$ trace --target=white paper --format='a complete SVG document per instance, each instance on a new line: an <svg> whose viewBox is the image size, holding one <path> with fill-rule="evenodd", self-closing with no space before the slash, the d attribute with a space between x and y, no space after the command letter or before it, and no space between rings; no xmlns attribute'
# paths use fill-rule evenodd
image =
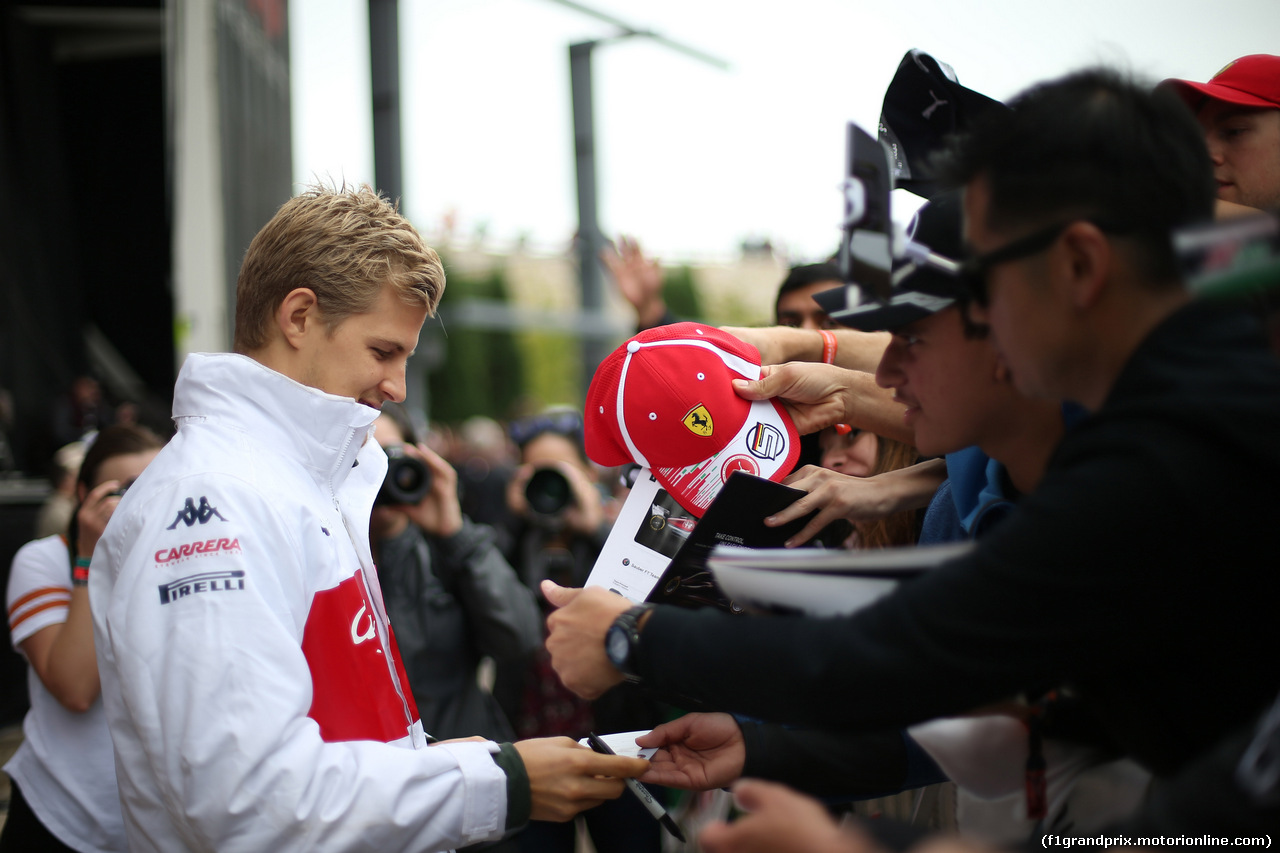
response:
<svg viewBox="0 0 1280 853"><path fill-rule="evenodd" d="M707 562L716 582L727 596L739 603L792 608L817 617L840 616L856 612L893 591L898 585L897 574L907 578L968 552L975 543L966 542L955 544L856 551L827 551L815 549L749 549L718 545Z"/></svg>
<svg viewBox="0 0 1280 853"><path fill-rule="evenodd" d="M647 760L657 751L656 747L641 748L636 745L636 738L648 734L650 730L641 730L629 732L598 735L599 739L611 748L617 755L629 757L639 757ZM584 746L590 746L587 738L583 738L578 742Z"/></svg>
<svg viewBox="0 0 1280 853"><path fill-rule="evenodd" d="M584 585L605 587L636 603L643 603L660 579L696 521L671 498L646 468L637 471L635 482Z"/></svg>

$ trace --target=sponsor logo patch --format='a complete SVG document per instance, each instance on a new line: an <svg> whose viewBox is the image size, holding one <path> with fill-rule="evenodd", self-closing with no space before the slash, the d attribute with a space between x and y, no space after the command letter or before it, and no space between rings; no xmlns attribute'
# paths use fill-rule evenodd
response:
<svg viewBox="0 0 1280 853"><path fill-rule="evenodd" d="M721 480L726 482L733 472L740 470L753 475L759 475L759 466L753 459L745 455L738 454L731 457L724 462L721 469Z"/></svg>
<svg viewBox="0 0 1280 853"><path fill-rule="evenodd" d="M211 506L205 496L200 496L198 508L193 498L187 498L184 505L177 513L175 520L165 529L174 530L180 522L190 527L198 523L202 525L216 517L221 521L225 522L226 520L215 507Z"/></svg>
<svg viewBox="0 0 1280 853"><path fill-rule="evenodd" d="M243 590L245 572L240 569L231 571L211 572L194 575L167 583L158 586L161 605L165 605L184 597L202 593L236 591Z"/></svg>
<svg viewBox="0 0 1280 853"><path fill-rule="evenodd" d="M154 560L158 564L174 563L198 556L209 554L242 551L238 539L219 538L190 543L186 543L176 547L158 549L154 555Z"/></svg>
<svg viewBox="0 0 1280 853"><path fill-rule="evenodd" d="M711 414L704 405L699 404L685 415L682 421L687 428L696 435L703 437L710 437L714 431L714 426Z"/></svg>
<svg viewBox="0 0 1280 853"><path fill-rule="evenodd" d="M759 458L772 460L782 454L786 448L786 441L780 430L773 426L762 422L757 424L749 437L749 451Z"/></svg>

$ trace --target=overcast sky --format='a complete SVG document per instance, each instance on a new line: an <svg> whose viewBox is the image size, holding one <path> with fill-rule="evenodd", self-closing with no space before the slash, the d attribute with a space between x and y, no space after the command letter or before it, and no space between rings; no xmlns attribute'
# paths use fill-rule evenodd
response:
<svg viewBox="0 0 1280 853"><path fill-rule="evenodd" d="M836 242L845 121L857 121L874 134L885 89L905 51L916 47L953 66L962 85L1004 100L1030 83L1101 61L1155 80L1173 76L1203 81L1238 55L1278 51L1280 0L917 0L877 3L854 0L791 0L787 3L736 3L725 0L587 0L588 5L726 60L731 70L719 70L642 37L611 43L595 50L595 97L601 225L607 233L630 233L666 260L730 257L744 238L769 237L797 262L827 254ZM544 250L562 250L577 226L567 45L614 34L614 28L550 0L400 0L405 210L421 229L434 233L448 215L465 236L483 227L496 247L523 237ZM373 181L366 0L304 0L290 4L295 177Z"/></svg>

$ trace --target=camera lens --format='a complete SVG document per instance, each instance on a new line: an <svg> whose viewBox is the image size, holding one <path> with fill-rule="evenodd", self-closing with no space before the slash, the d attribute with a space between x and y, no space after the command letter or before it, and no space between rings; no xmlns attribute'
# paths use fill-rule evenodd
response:
<svg viewBox="0 0 1280 853"><path fill-rule="evenodd" d="M538 468L531 476L525 488L525 497L532 511L540 515L549 516L557 515L569 506L572 500L572 491L568 479L559 471L553 468Z"/></svg>
<svg viewBox="0 0 1280 853"><path fill-rule="evenodd" d="M391 505L410 505L419 503L430 491L431 481L430 471L423 462L406 454L402 445L392 445L385 448L388 458L388 470L374 504Z"/></svg>

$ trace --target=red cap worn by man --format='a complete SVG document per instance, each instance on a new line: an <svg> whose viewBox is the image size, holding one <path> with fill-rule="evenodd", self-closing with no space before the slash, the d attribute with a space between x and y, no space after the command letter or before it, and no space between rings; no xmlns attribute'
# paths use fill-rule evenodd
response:
<svg viewBox="0 0 1280 853"><path fill-rule="evenodd" d="M1177 92L1195 112L1205 132L1217 182L1219 199L1256 208L1273 209L1280 207L1280 56L1256 53L1231 62L1206 83L1169 79L1160 84Z"/></svg>

